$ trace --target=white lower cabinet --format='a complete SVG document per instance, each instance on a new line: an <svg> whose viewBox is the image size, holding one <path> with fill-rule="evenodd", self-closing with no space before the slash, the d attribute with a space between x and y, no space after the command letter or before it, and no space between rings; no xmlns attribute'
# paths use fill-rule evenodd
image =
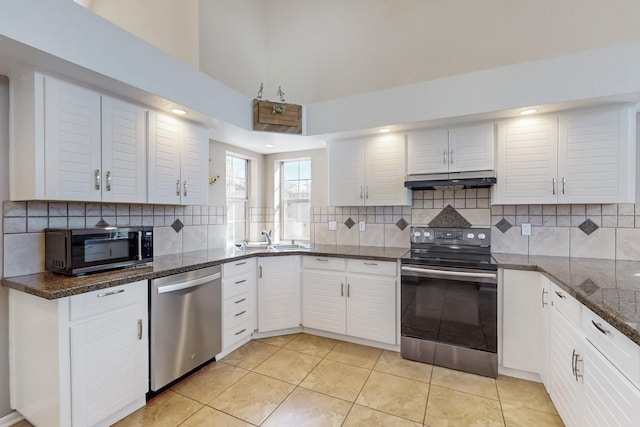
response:
<svg viewBox="0 0 640 427"><path fill-rule="evenodd" d="M258 332L266 332L299 327L301 323L300 273L300 256L291 256L263 257L258 258Z"/></svg>
<svg viewBox="0 0 640 427"><path fill-rule="evenodd" d="M391 344L397 344L396 306L397 276L396 262L389 262L351 259L332 258L303 257L303 323L305 327Z"/></svg>
<svg viewBox="0 0 640 427"><path fill-rule="evenodd" d="M148 281L141 281L133 283L51 301L10 289L10 381L12 406L35 426L107 426L124 417L145 404L145 395L148 390Z"/></svg>
<svg viewBox="0 0 640 427"><path fill-rule="evenodd" d="M223 352L227 351L251 335L256 328L257 315L256 288L256 258L250 258L223 264L222 292L223 296L222 344Z"/></svg>

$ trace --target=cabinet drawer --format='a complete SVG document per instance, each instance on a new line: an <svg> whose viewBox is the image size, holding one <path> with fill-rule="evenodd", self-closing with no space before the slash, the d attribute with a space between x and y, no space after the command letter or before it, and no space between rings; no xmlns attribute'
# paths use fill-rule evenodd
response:
<svg viewBox="0 0 640 427"><path fill-rule="evenodd" d="M248 336L252 334L252 327L251 329L249 318L247 320L235 326L225 330L223 334L223 348L227 348Z"/></svg>
<svg viewBox="0 0 640 427"><path fill-rule="evenodd" d="M552 282L551 289L551 302L553 307L554 307L572 323L575 327L580 327L580 310L581 304L573 297Z"/></svg>
<svg viewBox="0 0 640 427"><path fill-rule="evenodd" d="M223 279L222 283L223 289L223 298L226 299L232 297L241 293L249 292L253 283L255 282L255 278L253 275L245 274L230 278Z"/></svg>
<svg viewBox="0 0 640 427"><path fill-rule="evenodd" d="M246 292L239 294L232 297L224 300L223 309L223 314L227 314L236 311L249 305L253 303L250 292Z"/></svg>
<svg viewBox="0 0 640 427"><path fill-rule="evenodd" d="M229 312L225 313L223 327L225 331L236 326L242 323L247 323L252 317L252 304L246 302L241 305L239 305Z"/></svg>
<svg viewBox="0 0 640 427"><path fill-rule="evenodd" d="M582 328L588 341L589 341L619 370L632 382L640 389L640 347L633 342L592 311L584 307L582 311Z"/></svg>
<svg viewBox="0 0 640 427"><path fill-rule="evenodd" d="M303 268L341 271L345 271L345 259L341 258L324 257L316 256L304 256L303 259Z"/></svg>
<svg viewBox="0 0 640 427"><path fill-rule="evenodd" d="M236 261L223 264L223 278L227 278L234 277L238 275L247 274L255 272L255 258L251 258L249 259L244 259Z"/></svg>
<svg viewBox="0 0 640 427"><path fill-rule="evenodd" d="M70 319L72 321L117 309L135 303L140 300L140 297L146 298L146 294L148 290L148 281L144 280L137 282L108 288L79 295L71 296L69 301Z"/></svg>
<svg viewBox="0 0 640 427"><path fill-rule="evenodd" d="M347 262L347 266L348 272L380 275L395 276L397 275L397 264L394 262L370 260L363 260L349 259Z"/></svg>

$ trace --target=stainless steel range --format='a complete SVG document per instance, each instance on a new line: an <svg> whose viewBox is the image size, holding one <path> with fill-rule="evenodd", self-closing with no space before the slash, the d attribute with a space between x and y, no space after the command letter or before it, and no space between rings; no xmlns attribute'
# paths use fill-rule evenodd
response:
<svg viewBox="0 0 640 427"><path fill-rule="evenodd" d="M401 260L402 283L401 288L401 357L495 378L498 372L497 349L497 266L490 253L490 229L478 228L458 229L411 227L411 250Z"/></svg>

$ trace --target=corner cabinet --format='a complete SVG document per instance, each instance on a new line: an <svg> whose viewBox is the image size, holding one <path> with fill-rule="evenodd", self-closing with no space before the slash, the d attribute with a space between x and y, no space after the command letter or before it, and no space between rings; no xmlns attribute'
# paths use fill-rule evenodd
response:
<svg viewBox="0 0 640 427"><path fill-rule="evenodd" d="M329 206L374 206L409 205L411 201L410 192L404 185L406 173L406 143L404 135L394 134L380 136L334 141L329 142L327 146L329 170Z"/></svg>
<svg viewBox="0 0 640 427"><path fill-rule="evenodd" d="M558 115L520 118L500 122L498 129L497 183L492 194L494 204L634 203L635 198L636 114L633 108L569 112Z"/></svg>
<svg viewBox="0 0 640 427"><path fill-rule="evenodd" d="M268 257L258 257L258 278L257 282L258 292L258 332L267 332L299 327L301 323L300 265L300 257L296 255Z"/></svg>
<svg viewBox="0 0 640 427"><path fill-rule="evenodd" d="M207 129L189 122L180 121L170 116L155 112L149 112L149 118L148 181L149 185L148 194L148 202L162 204L203 205L208 204L208 164L209 154Z"/></svg>
<svg viewBox="0 0 640 427"><path fill-rule="evenodd" d="M412 131L408 133L409 149L409 169L408 173L412 175L421 174L494 170L495 135L493 122L445 129L431 129Z"/></svg>
<svg viewBox="0 0 640 427"><path fill-rule="evenodd" d="M135 105L114 99L75 85L37 73L30 73L12 80L12 132L10 156L10 196L12 200L35 200L103 201L141 203L146 202L146 110Z"/></svg>
<svg viewBox="0 0 640 427"><path fill-rule="evenodd" d="M12 289L9 292L10 315L9 320L11 405L34 425L51 426L108 426L145 405L145 395L148 390L148 281L139 282L54 300L47 300Z"/></svg>

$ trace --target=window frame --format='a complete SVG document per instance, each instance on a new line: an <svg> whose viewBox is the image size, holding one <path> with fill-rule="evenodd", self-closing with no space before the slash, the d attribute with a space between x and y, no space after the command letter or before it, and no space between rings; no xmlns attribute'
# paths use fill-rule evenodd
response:
<svg viewBox="0 0 640 427"><path fill-rule="evenodd" d="M227 244L235 244L239 239L229 240L229 228L232 223L231 219L230 202L244 202L244 237L242 240L249 240L250 224L250 213L249 204L251 188L251 159L245 156L236 153L226 152L225 155L225 202L227 213L226 236ZM229 197L228 192L229 177L227 173L227 160L229 157L242 160L245 162L245 198Z"/></svg>
<svg viewBox="0 0 640 427"><path fill-rule="evenodd" d="M280 189L279 200L280 210L279 221L280 231L279 236L281 241L296 240L305 242L309 242L311 237L311 229L312 225L311 216L311 212L309 212L309 218L307 231L308 235L304 238L295 238L285 237L286 228L285 227L285 221L286 203L292 203L299 204L307 202L311 211L312 186L313 180L313 165L311 157L304 157L302 158L295 158L279 160L280 177L279 184ZM285 199L285 176L284 169L286 163L295 163L302 162L305 161L309 162L309 197L304 199Z"/></svg>

